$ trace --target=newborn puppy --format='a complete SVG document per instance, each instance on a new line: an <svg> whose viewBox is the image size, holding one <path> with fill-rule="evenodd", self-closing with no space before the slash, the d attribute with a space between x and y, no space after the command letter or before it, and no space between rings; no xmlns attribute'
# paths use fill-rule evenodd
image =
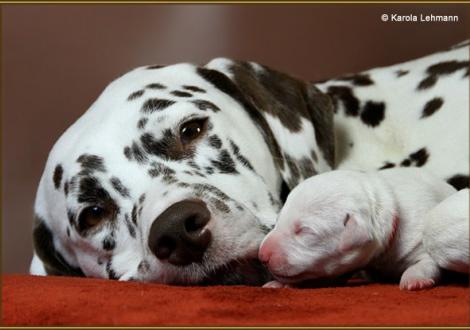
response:
<svg viewBox="0 0 470 330"><path fill-rule="evenodd" d="M280 213L276 226L266 237L262 243L259 252L259 259L265 263L277 281L266 283L266 287L278 287L308 280L335 277L361 269L382 279L397 280L401 277L400 289L416 290L431 287L438 281L440 274L438 265L425 250L423 244L423 231L426 220L423 216L432 208L456 191L453 187L422 169L410 168L398 168L369 173L341 170L333 171L312 177L297 186L290 194Z"/></svg>
<svg viewBox="0 0 470 330"><path fill-rule="evenodd" d="M426 225L424 231L423 243L427 251L440 267L446 269L463 273L469 273L469 189L467 188L456 193L446 199L426 214Z"/></svg>

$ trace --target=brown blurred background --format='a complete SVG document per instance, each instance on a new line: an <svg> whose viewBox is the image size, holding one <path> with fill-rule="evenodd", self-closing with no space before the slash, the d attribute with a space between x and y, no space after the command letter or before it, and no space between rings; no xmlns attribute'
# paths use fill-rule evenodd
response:
<svg viewBox="0 0 470 330"><path fill-rule="evenodd" d="M155 5L10 5L2 7L2 178L3 272L27 272L32 253L31 234L33 203L36 189L48 152L59 135L83 113L110 81L133 67L149 64L165 64L182 61L204 63L214 57L223 56L256 61L309 80L318 80L341 74L404 61L442 49L467 38L469 29L469 5L427 5L409 4L365 5L285 5ZM459 23L383 23L380 18L383 13L413 14L458 15Z"/></svg>

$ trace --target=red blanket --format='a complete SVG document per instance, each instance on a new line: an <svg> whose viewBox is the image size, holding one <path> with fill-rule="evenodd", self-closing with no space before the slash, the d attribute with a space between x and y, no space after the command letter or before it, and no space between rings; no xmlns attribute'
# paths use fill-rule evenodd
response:
<svg viewBox="0 0 470 330"><path fill-rule="evenodd" d="M389 326L412 325L432 326L443 325L463 326L469 324L469 292L467 287L460 285L441 286L430 290L415 292L400 291L397 285L369 284L365 285L353 284L346 287L310 289L266 289L240 286L182 287L92 279L57 277L40 277L21 275L4 275L2 301L3 325L171 325L188 326L207 325L230 326L276 326L285 325L324 326L385 325Z"/></svg>

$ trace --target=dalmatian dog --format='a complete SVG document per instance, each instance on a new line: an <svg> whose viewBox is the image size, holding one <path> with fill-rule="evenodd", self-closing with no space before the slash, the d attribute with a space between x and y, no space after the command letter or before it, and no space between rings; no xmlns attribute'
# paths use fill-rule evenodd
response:
<svg viewBox="0 0 470 330"><path fill-rule="evenodd" d="M34 252L30 273L40 275L70 275L174 284L263 284L270 278L257 256L260 243L274 225L276 217L289 191L308 177L337 168L372 170L394 167L423 167L458 188L468 187L468 110L469 94L468 71L469 49L467 43L417 60L385 68L375 69L319 83L306 82L256 63L217 58L202 66L186 63L164 66L154 65L136 68L113 81L83 115L63 133L50 152L36 195L33 235Z"/></svg>

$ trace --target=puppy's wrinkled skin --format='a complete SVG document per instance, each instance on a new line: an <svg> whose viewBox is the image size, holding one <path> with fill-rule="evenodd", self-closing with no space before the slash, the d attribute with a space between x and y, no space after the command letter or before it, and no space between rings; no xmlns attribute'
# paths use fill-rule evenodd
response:
<svg viewBox="0 0 470 330"><path fill-rule="evenodd" d="M280 213L275 229L265 238L260 248L259 257L267 266L277 281L286 284L292 284L312 279L334 277L364 268L371 274L383 279L400 280L400 288L411 290L421 289L433 286L439 279L440 273L438 265L425 250L423 244L423 232L427 220L424 215L433 207L456 191L453 187L438 178L423 170L411 169L393 169L368 173L342 170L334 171L313 177L303 182L292 191ZM268 287L283 286L277 283L268 283Z"/></svg>

